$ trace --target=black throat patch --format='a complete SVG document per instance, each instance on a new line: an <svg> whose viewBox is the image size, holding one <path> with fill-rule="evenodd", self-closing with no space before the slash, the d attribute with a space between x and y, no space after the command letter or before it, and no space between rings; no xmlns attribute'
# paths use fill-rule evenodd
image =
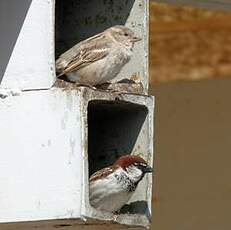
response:
<svg viewBox="0 0 231 230"><path fill-rule="evenodd" d="M130 179L125 173L121 173L119 174L114 174L115 177L117 181L117 183L121 184L123 188L126 192L133 192L135 191L138 184L138 182L135 182Z"/></svg>

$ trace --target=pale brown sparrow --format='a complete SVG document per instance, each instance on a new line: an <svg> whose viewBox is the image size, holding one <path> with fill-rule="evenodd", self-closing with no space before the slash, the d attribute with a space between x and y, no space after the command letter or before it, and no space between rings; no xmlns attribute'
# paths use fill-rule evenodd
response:
<svg viewBox="0 0 231 230"><path fill-rule="evenodd" d="M130 29L122 25L118 25L109 28L104 31L77 44L73 47L61 55L56 61L56 69L58 76L66 75L69 80L77 83L83 85L88 85L93 86L102 84L111 80L119 73L122 68L130 59L133 52L133 47L135 42L142 40L134 34L134 32Z"/></svg>
<svg viewBox="0 0 231 230"><path fill-rule="evenodd" d="M153 171L153 169L148 165L144 159L138 156L127 155L121 157L111 166L102 169L93 174L90 178L89 193L90 203L94 208L99 209L104 211L113 212L120 210L123 205L125 205L134 193L136 189L138 184L143 178L145 174Z"/></svg>

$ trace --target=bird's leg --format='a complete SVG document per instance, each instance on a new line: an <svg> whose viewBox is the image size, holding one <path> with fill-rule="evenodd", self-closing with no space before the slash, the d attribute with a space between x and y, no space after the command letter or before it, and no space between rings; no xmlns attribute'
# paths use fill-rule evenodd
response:
<svg viewBox="0 0 231 230"><path fill-rule="evenodd" d="M115 98L115 100L123 100L123 97L122 92L116 91L112 92L116 95Z"/></svg>
<svg viewBox="0 0 231 230"><path fill-rule="evenodd" d="M116 222L117 222L117 219L119 215L118 213L114 213L113 216L113 221Z"/></svg>

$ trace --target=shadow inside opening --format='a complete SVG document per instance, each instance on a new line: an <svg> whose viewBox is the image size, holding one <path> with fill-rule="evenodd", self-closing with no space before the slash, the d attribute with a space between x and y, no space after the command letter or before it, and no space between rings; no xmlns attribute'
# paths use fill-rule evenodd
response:
<svg viewBox="0 0 231 230"><path fill-rule="evenodd" d="M89 169L89 175L91 175L95 172L105 167L113 164L120 156L130 154L135 146L137 139L140 133L145 120L148 113L148 109L145 106L126 102L117 101L91 100L88 105L88 147Z"/></svg>

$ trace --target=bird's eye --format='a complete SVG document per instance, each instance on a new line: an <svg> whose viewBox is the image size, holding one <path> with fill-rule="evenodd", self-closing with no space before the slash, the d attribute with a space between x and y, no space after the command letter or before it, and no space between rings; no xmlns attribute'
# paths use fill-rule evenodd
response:
<svg viewBox="0 0 231 230"><path fill-rule="evenodd" d="M124 33L125 37L126 36L130 35L128 33Z"/></svg>

